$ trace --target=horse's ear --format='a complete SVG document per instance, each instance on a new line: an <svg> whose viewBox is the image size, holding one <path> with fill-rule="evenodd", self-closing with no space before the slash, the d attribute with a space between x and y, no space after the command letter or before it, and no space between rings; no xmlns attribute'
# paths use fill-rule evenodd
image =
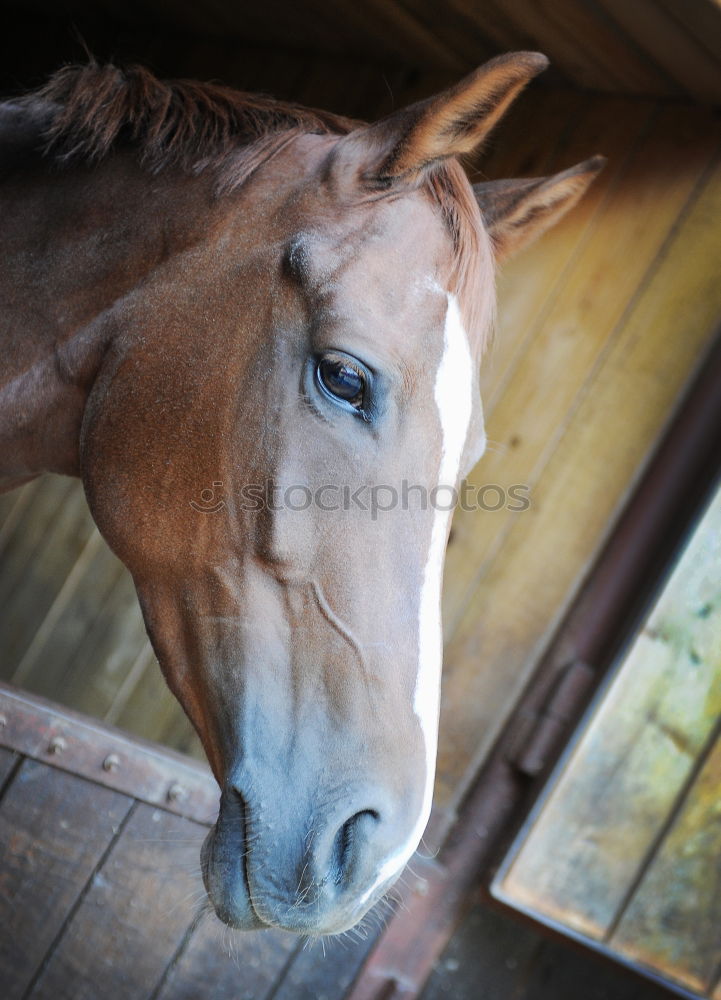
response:
<svg viewBox="0 0 721 1000"><path fill-rule="evenodd" d="M579 201L606 162L604 157L596 156L553 176L529 179L500 180L473 185L486 227L492 237L497 261L503 261L534 240L554 224Z"/></svg>
<svg viewBox="0 0 721 1000"><path fill-rule="evenodd" d="M340 143L337 151L340 162L349 165L354 161L366 183L379 187L390 187L395 181L413 183L424 169L446 158L469 153L478 147L526 84L549 64L547 58L540 53L520 52L496 57L444 92L400 110L375 123L352 132Z"/></svg>

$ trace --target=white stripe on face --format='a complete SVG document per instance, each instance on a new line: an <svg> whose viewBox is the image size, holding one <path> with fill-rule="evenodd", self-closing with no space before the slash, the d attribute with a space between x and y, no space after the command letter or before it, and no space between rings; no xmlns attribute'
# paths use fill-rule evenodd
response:
<svg viewBox="0 0 721 1000"><path fill-rule="evenodd" d="M436 509L422 585L419 608L419 663L414 694L413 707L419 721L425 743L426 773L422 808L412 831L404 845L384 862L372 888L364 894L361 905L387 880L400 871L417 847L430 815L435 775L442 655L441 596L442 574L448 527L452 511ZM442 431L442 448L438 479L439 485L456 487L459 471L472 413L473 391L473 361L455 296L448 293L444 333L444 351L435 377L434 396Z"/></svg>

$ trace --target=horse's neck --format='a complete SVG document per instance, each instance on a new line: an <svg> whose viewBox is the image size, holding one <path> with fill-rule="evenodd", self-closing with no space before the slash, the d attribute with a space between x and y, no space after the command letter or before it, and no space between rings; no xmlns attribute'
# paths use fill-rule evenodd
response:
<svg viewBox="0 0 721 1000"><path fill-rule="evenodd" d="M46 471L79 475L79 437L86 400L114 334L113 311L116 304L133 291L153 267L174 250L161 199L151 199L152 180L122 158L94 170L82 168L51 172L36 156L28 155L0 114L0 264L0 448L0 492Z"/></svg>

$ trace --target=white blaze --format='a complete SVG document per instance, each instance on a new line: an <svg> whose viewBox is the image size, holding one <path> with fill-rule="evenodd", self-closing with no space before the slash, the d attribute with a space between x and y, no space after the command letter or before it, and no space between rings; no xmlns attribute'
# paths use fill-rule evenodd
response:
<svg viewBox="0 0 721 1000"><path fill-rule="evenodd" d="M418 845L430 815L435 775L442 657L441 596L442 575L448 525L452 510L436 509L422 585L419 608L419 663L412 706L419 720L425 743L426 775L422 808L412 831L404 845L384 862L374 884L364 895L361 904L381 885L399 871L409 859ZM439 485L455 488L472 413L473 387L473 361L455 296L449 294L444 329L444 350L435 379L434 396L442 432L442 446L438 480ZM445 491L440 502L446 504Z"/></svg>

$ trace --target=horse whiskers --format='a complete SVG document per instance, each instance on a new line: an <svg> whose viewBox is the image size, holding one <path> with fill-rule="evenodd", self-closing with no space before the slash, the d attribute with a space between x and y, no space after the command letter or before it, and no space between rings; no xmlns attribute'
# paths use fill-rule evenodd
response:
<svg viewBox="0 0 721 1000"><path fill-rule="evenodd" d="M183 910L189 906L195 907L201 905L204 899L208 899L204 888L191 890L183 897L177 900L168 909L168 914L172 914L177 913L182 906Z"/></svg>
<svg viewBox="0 0 721 1000"><path fill-rule="evenodd" d="M306 860L305 864L299 876L298 881L296 892L296 901L298 901L300 895L303 878L307 870L309 864L309 860Z"/></svg>
<svg viewBox="0 0 721 1000"><path fill-rule="evenodd" d="M425 836L422 836L419 847L416 851L416 855L423 861L431 861L436 859L440 853L440 847L436 847L432 852L425 841ZM427 852L424 854L420 853L422 848Z"/></svg>

